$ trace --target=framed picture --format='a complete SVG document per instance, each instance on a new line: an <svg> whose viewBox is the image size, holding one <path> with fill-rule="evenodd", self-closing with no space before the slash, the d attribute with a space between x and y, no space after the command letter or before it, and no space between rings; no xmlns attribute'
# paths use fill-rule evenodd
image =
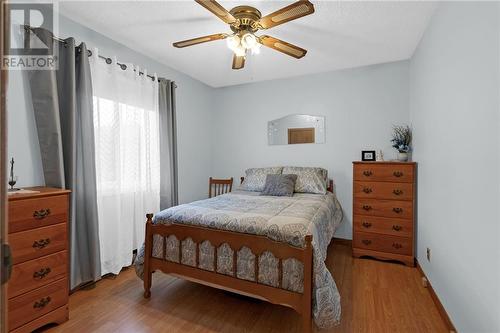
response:
<svg viewBox="0 0 500 333"><path fill-rule="evenodd" d="M374 151L362 151L362 161L376 161L376 152Z"/></svg>

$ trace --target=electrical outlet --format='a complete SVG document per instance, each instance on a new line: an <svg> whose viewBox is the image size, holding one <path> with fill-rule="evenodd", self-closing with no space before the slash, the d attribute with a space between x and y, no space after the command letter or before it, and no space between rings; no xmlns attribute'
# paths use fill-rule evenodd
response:
<svg viewBox="0 0 500 333"><path fill-rule="evenodd" d="M422 277L422 284L424 288L427 288L428 286L428 281L426 277Z"/></svg>
<svg viewBox="0 0 500 333"><path fill-rule="evenodd" d="M431 257L431 249L427 247L426 253L427 259L430 263Z"/></svg>

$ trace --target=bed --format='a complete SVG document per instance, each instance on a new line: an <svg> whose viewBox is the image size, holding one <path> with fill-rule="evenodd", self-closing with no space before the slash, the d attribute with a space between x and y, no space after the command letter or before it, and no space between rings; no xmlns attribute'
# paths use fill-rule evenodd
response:
<svg viewBox="0 0 500 333"><path fill-rule="evenodd" d="M261 196L259 192L245 191L236 191L213 198L181 205L164 210L155 215L147 214L145 243L139 252L135 262L136 273L144 280L144 296L149 299L151 292L152 272L159 270L185 279L290 307L302 315L303 332L312 331L312 318L319 328L328 328L337 324L340 319L340 296L334 281L325 264L327 248L343 216L341 207L330 186L326 194L295 193L292 197Z"/></svg>

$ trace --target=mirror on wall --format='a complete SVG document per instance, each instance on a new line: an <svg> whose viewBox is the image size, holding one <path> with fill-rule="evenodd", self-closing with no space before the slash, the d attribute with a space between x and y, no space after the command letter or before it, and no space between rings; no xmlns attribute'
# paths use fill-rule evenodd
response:
<svg viewBox="0 0 500 333"><path fill-rule="evenodd" d="M277 145L298 144L315 143L320 144L325 142L325 116L299 115L289 115L282 118L276 119L268 122L268 141L269 145Z"/></svg>

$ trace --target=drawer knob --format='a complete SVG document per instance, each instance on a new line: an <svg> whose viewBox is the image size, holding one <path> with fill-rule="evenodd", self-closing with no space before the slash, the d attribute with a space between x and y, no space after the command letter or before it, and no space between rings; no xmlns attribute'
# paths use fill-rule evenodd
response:
<svg viewBox="0 0 500 333"><path fill-rule="evenodd" d="M371 210L373 208L369 205L363 205L363 207L362 208L367 211Z"/></svg>
<svg viewBox="0 0 500 333"><path fill-rule="evenodd" d="M364 172L363 170L363 175L367 177L371 177L369 176L373 175L373 172L369 170L365 170Z"/></svg>
<svg viewBox="0 0 500 333"><path fill-rule="evenodd" d="M43 219L49 215L50 215L50 209L46 208L47 209L43 209L35 211L34 210L33 217L36 219Z"/></svg>
<svg viewBox="0 0 500 333"><path fill-rule="evenodd" d="M51 268L50 267L46 267L41 269L40 270L33 273L33 278L36 279L40 279L40 280L44 278L51 272Z"/></svg>
<svg viewBox="0 0 500 333"><path fill-rule="evenodd" d="M394 207L393 209L393 213L394 212L398 214L403 212L403 209L398 207Z"/></svg>
<svg viewBox="0 0 500 333"><path fill-rule="evenodd" d="M50 238L45 238L47 239L41 239L37 241L34 242L32 246L34 248L42 249L49 245L50 243Z"/></svg>
<svg viewBox="0 0 500 333"><path fill-rule="evenodd" d="M395 249L399 249L403 247L402 246L400 243L393 243L392 245Z"/></svg>
<svg viewBox="0 0 500 333"><path fill-rule="evenodd" d="M403 194L403 191L399 189L394 189L393 192L393 194L398 196Z"/></svg>
<svg viewBox="0 0 500 333"><path fill-rule="evenodd" d="M394 225L393 224L392 229L396 231L401 231L402 229L403 228L399 225Z"/></svg>
<svg viewBox="0 0 500 333"><path fill-rule="evenodd" d="M403 172L399 171L394 171L393 174L395 177L399 177L398 178L403 176Z"/></svg>
<svg viewBox="0 0 500 333"><path fill-rule="evenodd" d="M364 187L363 190L364 193L368 194L372 192L372 189L367 187Z"/></svg>
<svg viewBox="0 0 500 333"><path fill-rule="evenodd" d="M43 308L51 302L51 298L50 296L46 296L48 297L43 298L38 301L37 301L33 304L33 308L38 309L39 309Z"/></svg>
<svg viewBox="0 0 500 333"><path fill-rule="evenodd" d="M372 223L368 222L364 222L363 221L362 226L366 228L370 228L372 225Z"/></svg>
<svg viewBox="0 0 500 333"><path fill-rule="evenodd" d="M372 242L373 241L369 240L364 239L363 241L362 239L362 243L366 245L370 245Z"/></svg>

